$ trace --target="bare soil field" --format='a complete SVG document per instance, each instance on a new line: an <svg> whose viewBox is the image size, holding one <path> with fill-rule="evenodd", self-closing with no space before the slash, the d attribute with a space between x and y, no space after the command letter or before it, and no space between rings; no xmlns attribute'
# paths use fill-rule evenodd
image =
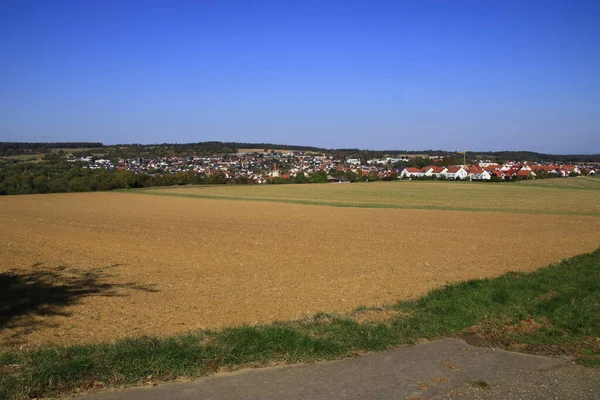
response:
<svg viewBox="0 0 600 400"><path fill-rule="evenodd" d="M193 330L298 318L320 311L348 311L362 305L379 305L414 298L449 282L500 275L508 271L528 271L599 247L600 243L600 217L592 215L559 215L369 208L345 208L278 203L106 192L46 195L8 196L0 198L0 281L4 294L0 294L0 347L34 347L39 345L109 342L117 338L144 335L165 335ZM11 295L13 307L2 304Z"/></svg>

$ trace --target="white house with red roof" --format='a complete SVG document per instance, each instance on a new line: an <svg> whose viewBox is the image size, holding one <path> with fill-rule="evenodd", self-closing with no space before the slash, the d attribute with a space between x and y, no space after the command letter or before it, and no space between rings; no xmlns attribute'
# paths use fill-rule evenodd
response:
<svg viewBox="0 0 600 400"><path fill-rule="evenodd" d="M449 166L445 174L447 179L449 179L453 180L458 179L462 180L468 177L468 173L463 167L457 166Z"/></svg>
<svg viewBox="0 0 600 400"><path fill-rule="evenodd" d="M475 170L469 174L470 179L473 180L490 180L491 178L491 173L486 170L481 169L479 170Z"/></svg>
<svg viewBox="0 0 600 400"><path fill-rule="evenodd" d="M445 175L448 170L446 167L438 166L433 166L432 169L432 174L437 177L439 178L440 176Z"/></svg>
<svg viewBox="0 0 600 400"><path fill-rule="evenodd" d="M580 170L577 166L573 165L563 165L559 167L559 173L560 173L565 177L569 176L572 173L576 174L580 174Z"/></svg>
<svg viewBox="0 0 600 400"><path fill-rule="evenodd" d="M421 170L420 170L423 174L424 176L428 176L428 177L433 175L433 166L428 166L421 168Z"/></svg>
<svg viewBox="0 0 600 400"><path fill-rule="evenodd" d="M534 178L535 178L536 174L530 168L529 170L524 168L521 168L516 174L517 177L521 179Z"/></svg>
<svg viewBox="0 0 600 400"><path fill-rule="evenodd" d="M408 167L401 171L400 178L405 178L409 179L415 177L420 177L424 176L424 174L420 169L412 167Z"/></svg>

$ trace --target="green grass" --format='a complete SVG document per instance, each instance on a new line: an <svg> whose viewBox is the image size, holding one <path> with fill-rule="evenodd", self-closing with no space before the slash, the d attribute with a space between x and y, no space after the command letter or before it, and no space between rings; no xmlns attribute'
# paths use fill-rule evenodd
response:
<svg viewBox="0 0 600 400"><path fill-rule="evenodd" d="M472 386L475 388L479 389L488 390L490 389L490 385L487 381L483 380L480 380L472 382Z"/></svg>
<svg viewBox="0 0 600 400"><path fill-rule="evenodd" d="M33 162L31 161L41 160L44 156L43 152L38 154L26 154L20 155L6 156L0 157L0 159L15 160L26 161Z"/></svg>
<svg viewBox="0 0 600 400"><path fill-rule="evenodd" d="M0 353L0 398L16 399L59 395L92 388L115 387L165 381L183 377L198 377L222 370L283 363L308 362L339 358L367 351L376 351L412 344L420 340L452 336L477 336L486 343L500 343L511 349L544 353L553 352L568 353L585 365L600 366L600 249L593 253L582 255L531 273L510 273L499 278L469 281L440 288L417 300L376 308L362 307L353 313L343 315L319 313L307 319L254 326L244 326L214 331L202 331L165 338L143 337L125 339L112 344L44 348ZM391 316L378 322L357 323L357 314L387 312Z"/></svg>
<svg viewBox="0 0 600 400"><path fill-rule="evenodd" d="M590 177L581 176L567 179L560 178L537 180L530 180L519 182L517 184L539 187L554 188L561 189L561 188L570 189L600 190L600 176L588 176Z"/></svg>
<svg viewBox="0 0 600 400"><path fill-rule="evenodd" d="M440 181L405 181L339 184L278 185L231 185L174 187L128 190L123 192L153 195L188 197L192 198L273 202L342 207L417 209L521 213L539 214L600 216L600 185L595 184L598 178L561 178L544 180L549 183L542 185L535 182L499 183L448 182ZM587 189L581 190L582 184Z"/></svg>

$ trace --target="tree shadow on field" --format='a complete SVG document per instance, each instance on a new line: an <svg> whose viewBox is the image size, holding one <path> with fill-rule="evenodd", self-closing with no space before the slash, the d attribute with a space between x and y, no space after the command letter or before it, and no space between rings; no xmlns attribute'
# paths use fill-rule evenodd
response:
<svg viewBox="0 0 600 400"><path fill-rule="evenodd" d="M64 266L46 267L39 262L26 269L13 269L0 273L0 328L19 328L31 331L36 326L44 323L34 316L69 316L64 307L78 303L82 298L90 296L101 296L106 297L125 296L128 290L151 292L158 292L151 287L134 283L112 283L108 281L113 275L109 271L120 266L120 263L103 267L88 269L81 269Z"/></svg>

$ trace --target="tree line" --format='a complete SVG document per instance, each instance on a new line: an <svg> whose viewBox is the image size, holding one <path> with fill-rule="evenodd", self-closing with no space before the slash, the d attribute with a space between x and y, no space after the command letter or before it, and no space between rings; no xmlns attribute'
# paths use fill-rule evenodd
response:
<svg viewBox="0 0 600 400"><path fill-rule="evenodd" d="M568 155L548 154L526 151L499 151L497 152L467 152L466 157L469 159L479 159L504 160L524 161L535 162L560 163L575 163L596 162L600 162L600 154L574 154Z"/></svg>
<svg viewBox="0 0 600 400"><path fill-rule="evenodd" d="M255 143L206 141L194 143L128 144L105 145L99 142L53 142L47 143L25 142L0 142L0 156L24 155L50 152L53 149L92 149L106 153L107 157L124 158L167 156L205 156L209 155L235 153L241 148L256 149L258 153L269 149L274 150L293 149L299 151L325 153L330 154L337 158L358 158L363 160L401 154L426 154L430 156L453 158L463 158L457 153L452 151L432 150L411 151L407 150L369 150L353 148L329 149L310 146L287 145L267 143ZM587 162L600 162L600 154L578 155L565 155L547 154L528 151L513 151L479 152L467 151L466 156L468 160L486 159L499 161L507 160L539 162L578 163Z"/></svg>
<svg viewBox="0 0 600 400"><path fill-rule="evenodd" d="M195 184L223 184L228 182L224 175L216 174L209 176L192 171L158 174L141 174L125 170L114 170L102 168L96 169L85 168L80 164L60 160L53 162L25 163L12 163L0 168L0 195L33 194L75 192L102 191L120 189ZM250 183L241 181L236 183Z"/></svg>

